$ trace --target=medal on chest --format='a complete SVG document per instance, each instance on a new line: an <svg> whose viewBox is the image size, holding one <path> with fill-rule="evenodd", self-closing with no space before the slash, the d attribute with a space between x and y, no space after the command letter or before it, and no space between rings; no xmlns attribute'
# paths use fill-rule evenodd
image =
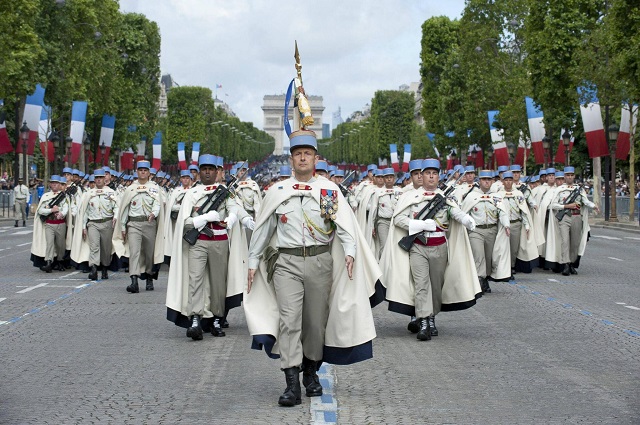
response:
<svg viewBox="0 0 640 425"><path fill-rule="evenodd" d="M320 204L320 208L321 216L326 220L336 220L336 214L338 207L337 190L321 189Z"/></svg>

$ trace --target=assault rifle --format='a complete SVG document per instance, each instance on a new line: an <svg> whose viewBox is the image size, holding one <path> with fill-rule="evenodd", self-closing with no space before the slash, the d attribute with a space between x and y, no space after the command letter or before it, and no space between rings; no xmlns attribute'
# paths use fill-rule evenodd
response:
<svg viewBox="0 0 640 425"><path fill-rule="evenodd" d="M479 188L479 186L478 182L474 182L474 183L469 190L465 193L461 199L461 202L465 200L468 195L476 188Z"/></svg>
<svg viewBox="0 0 640 425"><path fill-rule="evenodd" d="M88 178L88 174L80 180L72 183L66 190L67 191L60 190L56 196L49 202L47 208L50 209L61 204L67 195L74 196L77 191L79 186L83 184ZM43 223L46 222L53 213L45 215L39 214L40 218Z"/></svg>
<svg viewBox="0 0 640 425"><path fill-rule="evenodd" d="M208 213L208 212L217 210L229 196L234 197L238 181L234 175L230 180L228 188L221 184L217 186L217 188L207 196L204 202L198 210L198 216ZM213 236L213 231L205 225L200 231L195 227L184 234L183 239L191 245L195 245L196 241L202 232L209 237Z"/></svg>
<svg viewBox="0 0 640 425"><path fill-rule="evenodd" d="M122 181L125 175L125 172L123 171L112 181L109 183L108 187L112 189L112 190L116 190Z"/></svg>
<svg viewBox="0 0 640 425"><path fill-rule="evenodd" d="M579 196L582 189L582 185L576 185L576 186L569 196L564 204L565 205L571 204L575 202ZM559 210L556 214L556 218L560 221L565 217L563 216L570 214L571 210L569 209L561 209L563 210Z"/></svg>
<svg viewBox="0 0 640 425"><path fill-rule="evenodd" d="M423 208L417 215L416 219L422 220L431 219L443 208L445 207L447 198L455 189L455 187L462 177L461 175L456 182L452 184L450 184L452 177L445 183L446 187L443 194L437 193ZM409 252L413 244L416 237L422 240L425 236L413 234L415 235L408 235L402 238L397 244L405 251Z"/></svg>
<svg viewBox="0 0 640 425"><path fill-rule="evenodd" d="M353 170L348 173L346 177L344 177L343 182L339 184L338 185L345 199L350 192L350 191L348 187L351 183L353 179L355 176L355 171Z"/></svg>

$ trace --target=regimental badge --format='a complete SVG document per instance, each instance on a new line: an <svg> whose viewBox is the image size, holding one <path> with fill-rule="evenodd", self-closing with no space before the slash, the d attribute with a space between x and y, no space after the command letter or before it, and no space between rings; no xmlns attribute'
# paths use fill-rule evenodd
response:
<svg viewBox="0 0 640 425"><path fill-rule="evenodd" d="M133 201L132 204L134 207L136 205L136 201Z"/></svg>
<svg viewBox="0 0 640 425"><path fill-rule="evenodd" d="M280 221L284 224L286 224L288 220L288 219L286 215L287 214L283 214L280 219Z"/></svg>
<svg viewBox="0 0 640 425"><path fill-rule="evenodd" d="M338 208L338 198L336 190L325 189L321 189L320 204L320 212L322 217L326 220L336 220L336 215Z"/></svg>

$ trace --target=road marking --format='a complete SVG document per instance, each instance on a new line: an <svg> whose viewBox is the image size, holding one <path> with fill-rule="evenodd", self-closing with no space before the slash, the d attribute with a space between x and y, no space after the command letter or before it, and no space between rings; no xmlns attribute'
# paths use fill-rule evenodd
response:
<svg viewBox="0 0 640 425"><path fill-rule="evenodd" d="M88 279L86 278L59 278L55 279L47 278L38 278L37 281L53 281L51 280L60 281L85 281Z"/></svg>
<svg viewBox="0 0 640 425"><path fill-rule="evenodd" d="M40 287L43 287L49 284L47 283L42 283L37 285L29 287L28 287L16 293L20 293L20 294L29 292Z"/></svg>
<svg viewBox="0 0 640 425"><path fill-rule="evenodd" d="M68 274L61 276L60 279L67 278L67 277L75 275L80 273L80 271L74 271L76 272L72 272Z"/></svg>
<svg viewBox="0 0 640 425"><path fill-rule="evenodd" d="M26 249L28 250L25 250L14 252L11 253L0 257L1 258L6 258L10 256L27 252L31 251L29 250L31 249Z"/></svg>
<svg viewBox="0 0 640 425"><path fill-rule="evenodd" d="M9 322L4 321L0 321L0 326L5 324Z"/></svg>
<svg viewBox="0 0 640 425"><path fill-rule="evenodd" d="M76 286L74 287L78 289L82 288L85 288L91 285L90 283L87 283L82 285Z"/></svg>
<svg viewBox="0 0 640 425"><path fill-rule="evenodd" d="M1 302L7 299L8 298L0 298L0 302Z"/></svg>
<svg viewBox="0 0 640 425"><path fill-rule="evenodd" d="M29 245L33 242L28 242L26 243L22 243L24 244L15 245L18 247L27 246L25 245Z"/></svg>
<svg viewBox="0 0 640 425"><path fill-rule="evenodd" d="M614 257L607 257L607 258L617 261L622 261L624 260Z"/></svg>
<svg viewBox="0 0 640 425"><path fill-rule="evenodd" d="M335 373L334 365L326 364L323 364L318 372L318 376L323 389L323 395L320 397L312 397L310 404L311 424L337 424L337 400L334 393Z"/></svg>
<svg viewBox="0 0 640 425"><path fill-rule="evenodd" d="M626 305L623 307L628 308L634 310L640 310L640 308L633 306Z"/></svg>
<svg viewBox="0 0 640 425"><path fill-rule="evenodd" d="M552 282L558 282L558 280L549 278L548 280Z"/></svg>
<svg viewBox="0 0 640 425"><path fill-rule="evenodd" d="M620 305L624 305L627 303L621 302L616 302L616 304Z"/></svg>
<svg viewBox="0 0 640 425"><path fill-rule="evenodd" d="M599 238L611 240L622 240L621 238L609 236L603 235L591 235L591 237L595 238Z"/></svg>
<svg viewBox="0 0 640 425"><path fill-rule="evenodd" d="M625 239L640 240L640 238L636 237L625 237Z"/></svg>
<svg viewBox="0 0 640 425"><path fill-rule="evenodd" d="M24 235L33 233L33 230L23 230L25 231L14 232L13 235Z"/></svg>

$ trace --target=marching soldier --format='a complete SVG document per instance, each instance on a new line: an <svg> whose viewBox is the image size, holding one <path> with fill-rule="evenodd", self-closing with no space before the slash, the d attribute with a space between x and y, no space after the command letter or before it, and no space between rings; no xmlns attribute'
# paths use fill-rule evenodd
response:
<svg viewBox="0 0 640 425"><path fill-rule="evenodd" d="M292 174L292 170L291 169L289 166L281 166L280 169L279 177L279 181L283 181L288 179L291 178Z"/></svg>
<svg viewBox="0 0 640 425"><path fill-rule="evenodd" d="M326 161L320 160L316 164L315 168L316 176L326 178L328 179L328 165Z"/></svg>
<svg viewBox="0 0 640 425"><path fill-rule="evenodd" d="M490 293L491 289L488 282L489 277L498 280L508 279L511 275L510 270L509 244L510 228L509 214L501 197L494 193L490 193L492 182L492 171L484 170L479 173L479 184L480 188L479 192L472 191L461 204L461 209L472 217L476 224L475 230L469 230L469 238L477 273L483 292Z"/></svg>
<svg viewBox="0 0 640 425"><path fill-rule="evenodd" d="M194 186L201 184L200 181L199 172L199 168L197 165L193 164L189 165L188 169L192 175L193 185Z"/></svg>
<svg viewBox="0 0 640 425"><path fill-rule="evenodd" d="M589 200L585 191L580 185L575 185L575 168L569 166L564 168L564 177L565 183L558 187L555 193L555 198L550 207L556 217L550 217L550 228L560 240L560 255L559 262L562 266L562 274L566 276L577 273L576 269L585 250L589 229L588 214L589 209L599 210L595 204ZM555 238L551 238L550 244L556 243ZM558 215L562 216L558 222Z"/></svg>
<svg viewBox="0 0 640 425"><path fill-rule="evenodd" d="M237 177L238 181L237 194L238 199L242 202L242 206L247 213L254 219L259 213L262 197L260 189L257 183L248 176L248 162L244 161L237 170ZM250 238L250 233L248 233L248 238Z"/></svg>
<svg viewBox="0 0 640 425"><path fill-rule="evenodd" d="M383 248L384 248L389 231L391 218L392 218L399 197L402 193L398 187L394 186L395 178L395 173L393 168L384 168L383 173L384 187L376 191L372 199L372 207L370 213L370 222L372 226L373 237L377 239L376 252L378 260L381 257Z"/></svg>
<svg viewBox="0 0 640 425"><path fill-rule="evenodd" d="M150 181L150 161L138 161L137 166L138 178L134 185L129 186L122 196L116 226L117 230L114 234L114 242L118 257L129 257L129 273L132 283L126 288L129 293L139 293L138 278L146 279L146 290L154 290L153 280L158 275L153 265L160 265L163 261L163 235L162 228L157 224L163 222L164 214L160 189L156 183Z"/></svg>
<svg viewBox="0 0 640 425"><path fill-rule="evenodd" d="M173 189L166 205L169 213L165 214L164 235L164 260L165 264L170 264L171 258L171 252L173 248L173 238L175 231L176 220L177 220L181 206L187 191L191 188L193 182L191 173L187 170L182 170L180 173L180 185Z"/></svg>
<svg viewBox="0 0 640 425"><path fill-rule="evenodd" d="M98 277L98 269L101 269L101 279L108 279L108 268L111 262L113 252L112 247L113 230L115 225L115 218L118 212L118 208L115 191L105 185L105 173L103 169L98 169L94 171L95 188L87 190L83 196L78 211L78 231L74 232L71 254L71 259L78 264L87 261L90 268L89 279L95 281Z"/></svg>
<svg viewBox="0 0 640 425"><path fill-rule="evenodd" d="M26 227L27 212L26 211L27 201L29 197L29 191L26 185L23 184L23 178L18 178L18 185L14 187L14 207L16 218L14 227L18 227L19 222L18 217L22 218L23 227Z"/></svg>
<svg viewBox="0 0 640 425"><path fill-rule="evenodd" d="M46 243L44 259L45 263L40 269L50 274L54 267L53 263L57 259L56 266L56 270L64 270L62 263L64 259L66 243L67 223L67 217L69 210L69 205L67 197L61 191L61 176L53 175L50 179L50 183L51 191L44 194L39 204L37 211L38 218L45 217L44 226L36 220L34 220L34 240L32 245L41 245L43 235ZM60 196L60 202L55 205L50 204L56 197ZM31 251L35 255L43 251L36 248Z"/></svg>
<svg viewBox="0 0 640 425"><path fill-rule="evenodd" d="M237 200L226 195L212 195L226 186L217 183L218 175L218 157L208 154L199 155L199 172L202 184L189 190L185 194L177 220L167 294L168 319L180 326L187 327L186 335L194 340L203 340L203 330L210 330L214 337L224 337L225 333L221 327L226 307L233 297L238 300L231 307L238 306L242 291L242 278L246 272L243 260L246 256L246 241L237 221L246 227L252 225L253 220L240 205ZM187 244L181 237L194 229L201 230L206 227L209 233L200 233L194 245ZM217 210L208 206L215 200L210 196L223 196ZM182 285L188 285L188 289Z"/></svg>
<svg viewBox="0 0 640 425"><path fill-rule="evenodd" d="M421 169L423 160L419 159L414 159L409 162L410 183L402 188L402 192L406 192L415 189L420 189L423 184L422 171Z"/></svg>

